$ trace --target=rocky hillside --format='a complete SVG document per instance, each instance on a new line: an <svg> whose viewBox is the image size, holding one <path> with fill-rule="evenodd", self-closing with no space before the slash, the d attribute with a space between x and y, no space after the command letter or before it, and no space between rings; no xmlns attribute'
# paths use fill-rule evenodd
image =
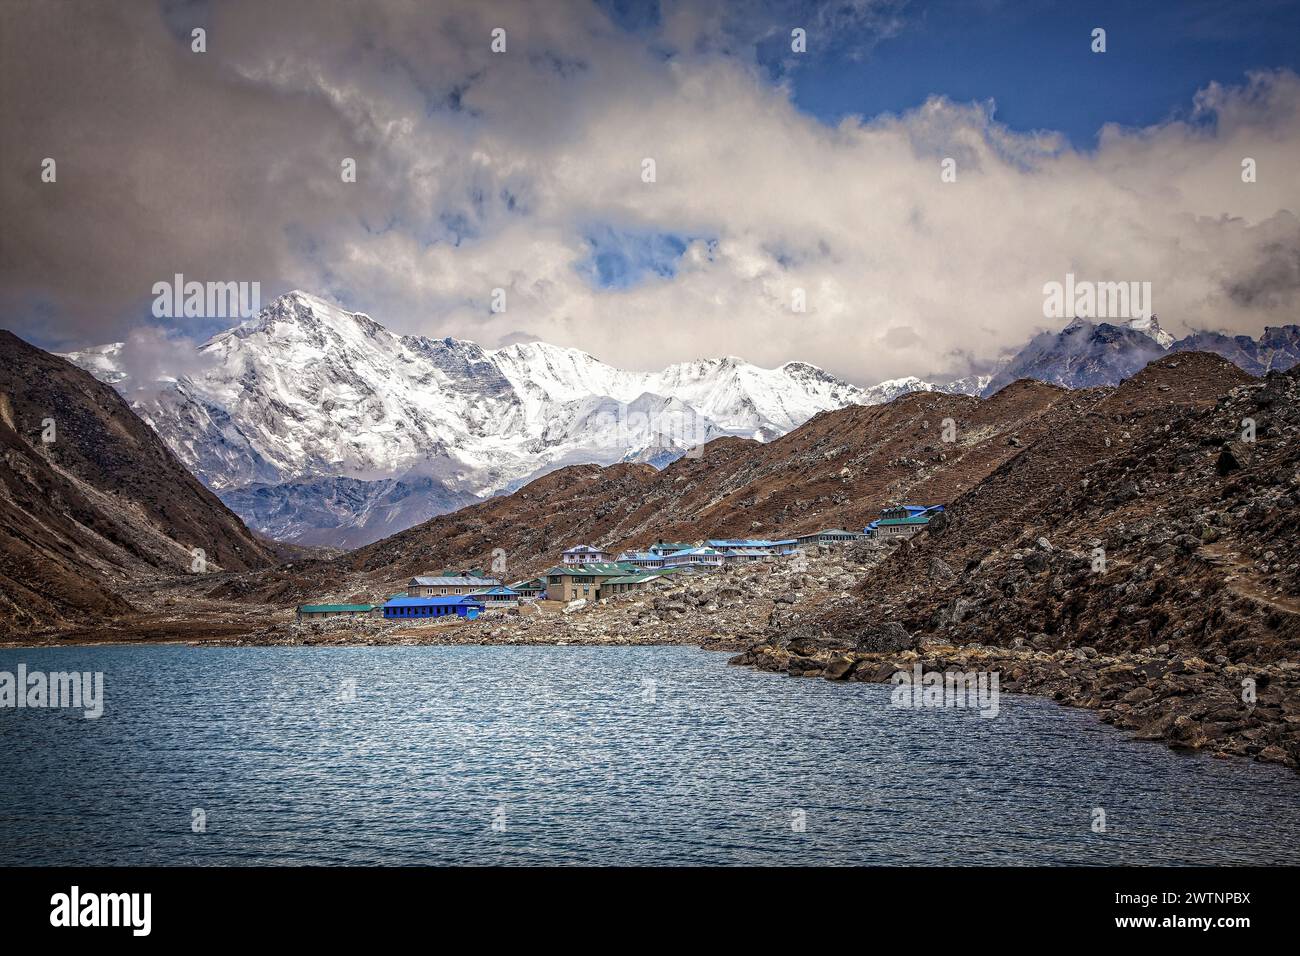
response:
<svg viewBox="0 0 1300 956"><path fill-rule="evenodd" d="M18 628L65 619L121 613L130 608L119 592L148 574L185 574L193 564L192 549L203 549L209 569L247 570L271 565L272 555L221 502L194 478L112 388L68 362L36 348L0 329L0 626Z"/></svg>
<svg viewBox="0 0 1300 956"><path fill-rule="evenodd" d="M1103 398L1077 420L1042 438L952 503L945 516L866 574L851 595L828 602L792 627L755 641L742 660L765 668L822 672L825 662L858 650L892 653L836 665L842 676L884 680L906 652L929 669L1008 667L1006 689L1045 693L1065 702L1100 709L1106 720L1137 731L1140 737L1296 765L1300 762L1300 542L1295 514L1300 503L1300 371L1274 372L1262 381L1250 379L1227 362L1200 352L1166 356ZM1243 700L1247 681L1257 699Z"/></svg>
<svg viewBox="0 0 1300 956"><path fill-rule="evenodd" d="M1206 587L1222 587L1221 564L1240 562L1256 575L1273 566L1283 578L1261 586L1295 591L1296 573L1276 552L1297 546L1296 534L1280 532L1295 489L1297 449L1289 418L1300 410L1264 412L1296 385L1295 373L1277 374L1260 383L1223 360L1200 352L1164 357L1105 396L1072 421L1064 421L976 487L952 501L944 519L862 582L859 593L872 597L854 612L867 618L884 614L913 631L949 630L966 640L997 644L999 635L1042 634L1055 643L1084 639L1101 647L1137 647L1173 640L1218 654L1237 642L1269 640L1269 611L1246 604L1261 627L1236 628L1231 615L1206 616ZM1259 495L1250 495L1242 463L1255 463ZM1256 419L1256 442L1241 442L1242 418ZM1092 571L1094 556L1105 558L1105 572ZM1260 650L1243 644L1236 656Z"/></svg>

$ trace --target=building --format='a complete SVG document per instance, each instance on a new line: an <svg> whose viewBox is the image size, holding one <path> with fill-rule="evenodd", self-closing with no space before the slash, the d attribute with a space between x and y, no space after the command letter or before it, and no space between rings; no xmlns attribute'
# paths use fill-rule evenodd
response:
<svg viewBox="0 0 1300 956"><path fill-rule="evenodd" d="M934 515L945 510L943 505L928 506L902 505L882 509L881 518L871 522L864 531L873 537L886 538L909 538L923 529Z"/></svg>
<svg viewBox="0 0 1300 956"><path fill-rule="evenodd" d="M434 577L419 576L412 578L408 585L408 594L413 597L441 597L470 595L501 584L497 579L470 575L443 575Z"/></svg>
<svg viewBox="0 0 1300 956"><path fill-rule="evenodd" d="M625 551L617 556L616 563L629 564L637 567L649 569L655 569L664 567L665 555L652 551Z"/></svg>
<svg viewBox="0 0 1300 956"><path fill-rule="evenodd" d="M499 608L517 607L521 597L519 592L510 587L499 585L485 590L476 592L468 597L472 600L481 601L486 609Z"/></svg>
<svg viewBox="0 0 1300 956"><path fill-rule="evenodd" d="M517 582L509 586L514 591L519 595L520 600L534 600L544 596L546 589L546 580L542 577Z"/></svg>
<svg viewBox="0 0 1300 956"><path fill-rule="evenodd" d="M484 603L473 598L449 596L443 597L415 597L402 595L391 598L383 607L383 615L385 619L403 620L443 617L452 615L473 620L485 609Z"/></svg>
<svg viewBox="0 0 1300 956"><path fill-rule="evenodd" d="M600 548L580 544L565 550L562 554L562 563L566 565L594 563L606 563L613 559L612 553Z"/></svg>
<svg viewBox="0 0 1300 956"><path fill-rule="evenodd" d="M297 619L301 621L344 617L353 618L370 616L375 609L375 605L367 604L319 604L317 605L302 605L297 608Z"/></svg>
<svg viewBox="0 0 1300 956"><path fill-rule="evenodd" d="M796 537L795 541L800 546L811 546L835 544L859 539L863 537L862 533L838 529L824 529L817 532Z"/></svg>
<svg viewBox="0 0 1300 956"><path fill-rule="evenodd" d="M637 573L605 579L600 585L600 598L607 598L631 591L639 590L649 584L670 576L679 569L669 568Z"/></svg>
<svg viewBox="0 0 1300 956"><path fill-rule="evenodd" d="M666 556L683 551L691 550L696 546L685 543L667 543L660 540L648 550L654 553Z"/></svg>
<svg viewBox="0 0 1300 956"><path fill-rule="evenodd" d="M447 577L471 577L481 579L486 579L490 577L486 572L478 568L469 568L467 569L445 569L439 572L438 576Z"/></svg>
<svg viewBox="0 0 1300 956"><path fill-rule="evenodd" d="M724 558L722 552L708 547L699 547L675 551L666 555L665 562L665 567L692 567L709 568L722 566Z"/></svg>
<svg viewBox="0 0 1300 956"><path fill-rule="evenodd" d="M602 586L606 580L634 574L641 570L630 564L602 562L590 564L554 566L545 573L547 585L546 595L548 599L567 602L581 599L591 601L599 599Z"/></svg>
<svg viewBox="0 0 1300 956"><path fill-rule="evenodd" d="M794 552L798 543L795 539L770 540L764 539L712 539L705 542L705 546L721 551L725 554L735 551L763 550L773 555L783 556Z"/></svg>
<svg viewBox="0 0 1300 956"><path fill-rule="evenodd" d="M776 555L770 548L733 548L721 552L724 564L728 565L775 560Z"/></svg>

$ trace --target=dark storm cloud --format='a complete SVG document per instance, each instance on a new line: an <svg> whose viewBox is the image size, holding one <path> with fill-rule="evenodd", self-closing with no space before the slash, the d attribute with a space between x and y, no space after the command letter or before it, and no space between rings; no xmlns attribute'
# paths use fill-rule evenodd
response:
<svg viewBox="0 0 1300 956"><path fill-rule="evenodd" d="M311 229L324 217L363 210L370 196L340 189L339 156L366 157L368 145L355 139L332 105L305 93L269 96L230 70L219 53L195 54L169 30L158 9L142 3L18 3L0 6L4 49L0 61L0 139L5 143L0 169L6 223L0 266L6 315L22 318L24 303L47 302L65 321L51 336L73 340L92 334L98 339L148 311L153 283L179 272L195 280L275 280L288 274L285 228L292 223ZM45 156L57 162L57 183L44 184L39 176ZM209 35L210 52L226 39Z"/></svg>
<svg viewBox="0 0 1300 956"><path fill-rule="evenodd" d="M1235 304L1249 308L1269 309L1294 308L1300 301L1300 225L1292 218L1292 234L1287 238L1268 242L1260 246L1252 263L1243 267L1242 272L1224 283L1224 291Z"/></svg>

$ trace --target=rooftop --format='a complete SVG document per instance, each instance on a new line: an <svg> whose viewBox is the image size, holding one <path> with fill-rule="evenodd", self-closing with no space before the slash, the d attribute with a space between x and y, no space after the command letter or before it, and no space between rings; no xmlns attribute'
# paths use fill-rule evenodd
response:
<svg viewBox="0 0 1300 956"><path fill-rule="evenodd" d="M318 605L301 605L298 610L304 613L333 613L356 612L367 612L373 610L375 606L370 604L322 604Z"/></svg>
<svg viewBox="0 0 1300 956"><path fill-rule="evenodd" d="M411 579L409 586L466 586L475 587L492 586L500 584L498 580L484 577L466 576L418 576Z"/></svg>
<svg viewBox="0 0 1300 956"><path fill-rule="evenodd" d="M584 564L564 565L553 567L544 572L544 575L586 575L609 576L623 575L641 570L635 566L627 563L613 562L592 562Z"/></svg>
<svg viewBox="0 0 1300 956"><path fill-rule="evenodd" d="M603 583L607 585L620 584L637 584L671 576L680 569L674 568L668 568L644 571L637 573L609 579Z"/></svg>
<svg viewBox="0 0 1300 956"><path fill-rule="evenodd" d="M408 597L400 596L391 598L384 606L389 607L422 606L456 606L464 604L477 605L482 603L469 596Z"/></svg>

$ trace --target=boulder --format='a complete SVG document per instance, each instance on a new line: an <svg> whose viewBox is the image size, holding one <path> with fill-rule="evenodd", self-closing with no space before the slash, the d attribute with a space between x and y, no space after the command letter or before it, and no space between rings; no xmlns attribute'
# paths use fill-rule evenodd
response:
<svg viewBox="0 0 1300 956"><path fill-rule="evenodd" d="M823 678L830 680L844 680L852 670L854 662L852 658L845 656L838 656L830 660L823 669Z"/></svg>
<svg viewBox="0 0 1300 956"><path fill-rule="evenodd" d="M918 646L919 640L896 622L888 622L882 624L874 625L859 631L856 637L855 649L861 653L889 653L913 649Z"/></svg>

